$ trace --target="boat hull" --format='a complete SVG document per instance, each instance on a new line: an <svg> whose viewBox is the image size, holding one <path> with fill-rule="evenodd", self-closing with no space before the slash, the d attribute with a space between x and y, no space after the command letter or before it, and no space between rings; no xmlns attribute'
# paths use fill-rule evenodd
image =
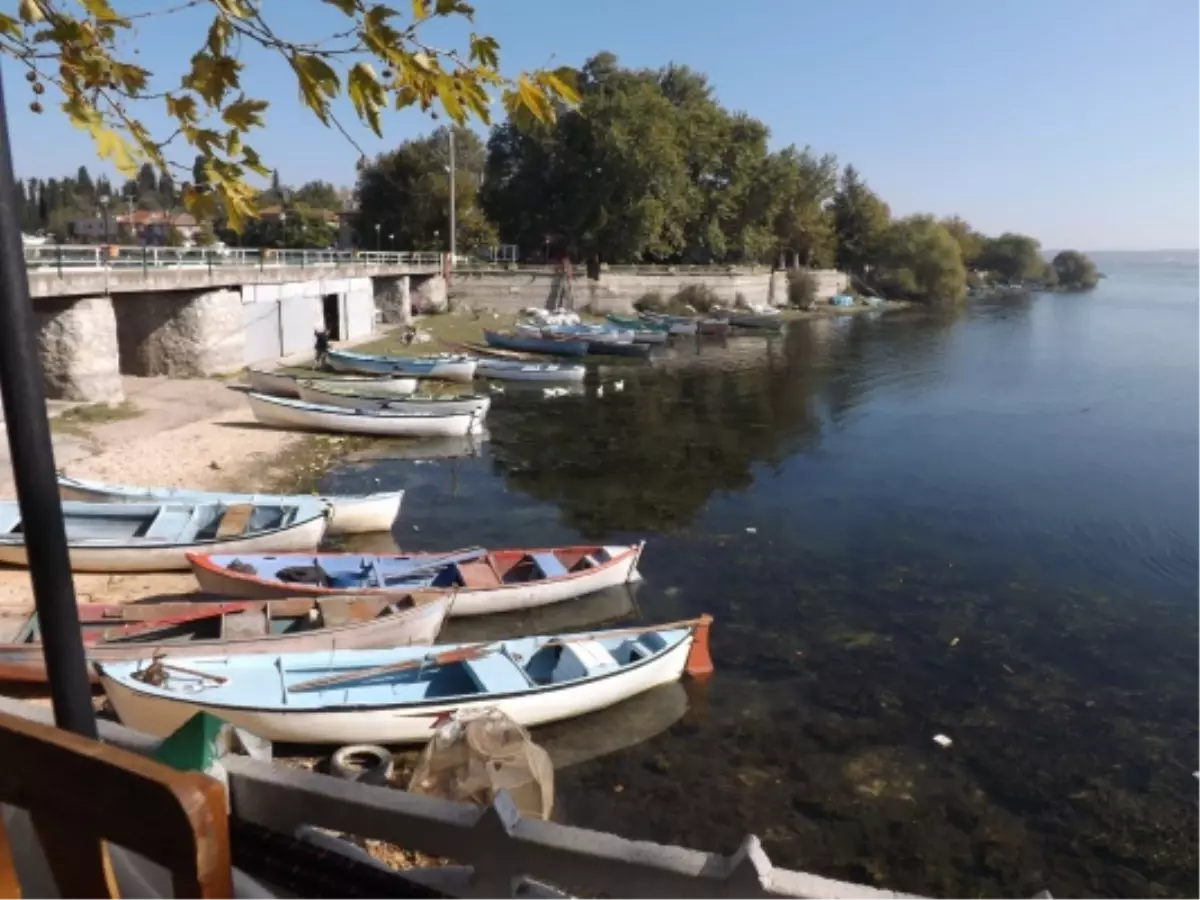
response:
<svg viewBox="0 0 1200 900"><path fill-rule="evenodd" d="M341 393L314 388L301 381L299 387L300 399L314 404L353 409L392 409L398 411L415 411L442 414L469 413L485 414L490 406L490 397L474 397L440 400L428 398L395 397L390 399L376 395L352 393Z"/></svg>
<svg viewBox="0 0 1200 900"><path fill-rule="evenodd" d="M640 579L637 566L643 547L639 546L623 548L603 565L555 578L484 588L459 587L446 589L456 593L450 616L455 617L479 616L546 606ZM196 554L190 560L193 572L202 591L223 596L259 599L347 593L346 588L332 588L264 579L231 571L213 562L208 555ZM361 588L350 593L394 593L398 588ZM435 558L440 554L412 554L414 558ZM311 561L313 557L307 556L296 563ZM434 587L420 590L440 590Z"/></svg>
<svg viewBox="0 0 1200 900"><path fill-rule="evenodd" d="M458 413L446 415L426 415L395 413L391 410L370 411L365 413L340 407L318 406L307 404L302 407L250 392L246 397L257 420L264 424L287 428L330 432L409 437L462 436L469 434L477 427L479 417L473 413Z"/></svg>
<svg viewBox="0 0 1200 900"><path fill-rule="evenodd" d="M586 367L581 365L566 365L551 363L522 362L493 359L479 359L476 372L478 377L495 380L512 381L569 382L582 382L586 375Z"/></svg>
<svg viewBox="0 0 1200 900"><path fill-rule="evenodd" d="M134 689L117 679L101 672L101 684L123 725L162 738L174 732L198 711L208 712L263 738L278 742L343 745L357 743L404 744L427 742L437 724L455 713L464 714L495 707L526 728L583 715L606 708L656 687L681 679L693 641L691 633L660 655L607 676L517 694L481 695L478 699L450 698L448 702L366 708L347 706L310 710L281 711L214 705Z"/></svg>
<svg viewBox="0 0 1200 900"><path fill-rule="evenodd" d="M379 356L330 351L325 360L334 371L370 375L398 375L419 378L429 378L468 383L473 380L475 372L475 361L469 358L453 357L427 359Z"/></svg>
<svg viewBox="0 0 1200 900"><path fill-rule="evenodd" d="M284 503L295 500L295 496L196 491L178 488L118 486L59 476L59 488L61 499L94 502L221 502L229 504L254 503ZM393 491L364 495L324 496L317 498L329 506L328 534L347 534L370 533L389 530L399 514L404 491Z"/></svg>
<svg viewBox="0 0 1200 900"><path fill-rule="evenodd" d="M327 518L323 515L271 532L235 539L169 544L135 544L112 546L88 546L68 543L71 569L76 572L106 572L110 573L172 571L185 571L189 569L188 553L260 553L316 550L326 532ZM0 563L27 567L28 559L24 543L0 542Z"/></svg>
<svg viewBox="0 0 1200 900"><path fill-rule="evenodd" d="M144 641L135 642L103 641L85 647L88 662L115 662L139 660L160 653L171 659L270 653L317 652L356 649L379 649L417 645L428 645L436 641L453 600L451 596L439 596L393 614L337 626L300 632L220 640L193 640L179 643ZM42 643L0 645L0 681L40 683L47 680ZM189 604L201 610L217 604L198 602ZM259 615L263 613L248 609L235 615ZM94 669L89 665L92 681L98 681ZM240 604L224 604L231 608ZM193 618L202 618L199 611Z"/></svg>
<svg viewBox="0 0 1200 900"><path fill-rule="evenodd" d="M484 330L485 342L490 346L502 349L570 357L582 357L588 354L589 342L585 340L559 339L532 336L503 334Z"/></svg>

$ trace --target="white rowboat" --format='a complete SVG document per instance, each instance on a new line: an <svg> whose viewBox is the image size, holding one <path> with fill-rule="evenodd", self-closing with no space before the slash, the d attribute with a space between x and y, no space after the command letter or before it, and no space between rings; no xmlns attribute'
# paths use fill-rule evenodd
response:
<svg viewBox="0 0 1200 900"><path fill-rule="evenodd" d="M335 388L329 381L315 382L298 381L300 399L310 403L353 409L389 409L393 410L445 414L464 412L473 412L482 415L487 413L491 402L490 397L471 394L440 397L429 395L399 397L377 394L368 388L358 389Z"/></svg>
<svg viewBox="0 0 1200 900"><path fill-rule="evenodd" d="M328 508L314 497L287 504L157 503L133 504L62 502L71 570L83 572L126 572L188 570L187 552L233 552L312 551L318 546L326 530ZM18 503L0 500L0 563L27 566L25 539Z"/></svg>
<svg viewBox="0 0 1200 900"><path fill-rule="evenodd" d="M189 559L202 591L232 597L265 598L341 593L410 591L439 589L456 592L451 616L474 616L538 607L567 600L640 579L637 566L644 545L604 546L595 545L488 551L482 548L435 553L378 556L353 553L290 554L196 554Z"/></svg>
<svg viewBox="0 0 1200 900"><path fill-rule="evenodd" d="M271 741L341 745L359 743L405 744L427 742L439 721L490 707L497 708L521 725L529 727L575 717L607 707L681 677L685 670L698 675L712 671L707 649L708 617L678 627L656 626L584 634L518 638L479 645L449 645L381 651L344 651L188 659L186 669L164 667L149 679L135 677L146 663L98 663L95 667L110 702L124 726L163 738L202 710Z"/></svg>
<svg viewBox="0 0 1200 900"><path fill-rule="evenodd" d="M124 486L58 475L59 492L64 500L77 500L97 503L128 502L153 503L175 502L239 504L250 503L287 504L312 498L300 495L272 495L190 490L184 488ZM362 495L328 495L315 498L329 507L328 534L352 534L388 531L398 516L404 492L400 490Z"/></svg>
<svg viewBox="0 0 1200 900"><path fill-rule="evenodd" d="M391 410L365 410L349 409L247 392L246 396L255 417L261 423L280 427L329 432L412 437L445 436L463 436L477 429L483 420L481 415L471 412L443 414Z"/></svg>
<svg viewBox="0 0 1200 900"><path fill-rule="evenodd" d="M318 373L314 371L311 376L252 368L247 368L247 382L253 391L270 395L299 398L297 380L304 378L315 380ZM348 375L332 379L321 379L351 388L369 389L372 393L385 393L390 395L403 396L413 393L417 389L418 381L415 377L397 377L384 375L360 376Z"/></svg>

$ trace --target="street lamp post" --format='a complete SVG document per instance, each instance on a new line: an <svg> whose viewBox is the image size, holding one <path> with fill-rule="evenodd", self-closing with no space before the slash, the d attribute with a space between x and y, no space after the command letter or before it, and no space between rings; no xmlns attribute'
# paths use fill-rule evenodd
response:
<svg viewBox="0 0 1200 900"><path fill-rule="evenodd" d="M108 206L110 199L108 195L104 194L97 198L102 211L103 223L103 244L107 245L109 241L109 219Z"/></svg>
<svg viewBox="0 0 1200 900"><path fill-rule="evenodd" d="M391 251L395 252L395 233L389 233L389 246Z"/></svg>
<svg viewBox="0 0 1200 900"><path fill-rule="evenodd" d="M279 217L281 232L280 243L281 241L281 251L287 248L287 216L285 212L281 212Z"/></svg>
<svg viewBox="0 0 1200 900"><path fill-rule="evenodd" d="M451 269L454 265L456 254L456 197L455 176L456 172L454 130L452 126L449 130L449 193L450 197L449 212L449 248Z"/></svg>
<svg viewBox="0 0 1200 900"><path fill-rule="evenodd" d="M376 249L377 253L381 251L381 224L377 222L374 226L376 233Z"/></svg>

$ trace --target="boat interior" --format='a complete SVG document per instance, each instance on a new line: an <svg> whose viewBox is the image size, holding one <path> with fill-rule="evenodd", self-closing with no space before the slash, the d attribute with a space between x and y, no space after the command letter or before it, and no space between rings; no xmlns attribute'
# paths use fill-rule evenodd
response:
<svg viewBox="0 0 1200 900"><path fill-rule="evenodd" d="M203 541L277 530L295 522L300 507L290 505L200 503L196 504L101 504L63 507L68 543L94 542L108 543L161 541L165 543ZM15 503L6 520L0 521L0 535L15 537L24 535L23 520Z"/></svg>
<svg viewBox="0 0 1200 900"><path fill-rule="evenodd" d="M188 609L163 610L160 618L153 618L153 603L133 608L99 605L83 605L79 608L84 644L109 643L185 643L195 641L222 641L301 633L382 618L421 601L415 597L398 604L383 598L334 596L315 599L304 598L231 604L209 603L186 604ZM14 644L40 644L42 637L38 616L34 612L13 639Z"/></svg>
<svg viewBox="0 0 1200 900"><path fill-rule="evenodd" d="M410 588L415 587L485 589L557 578L603 565L614 559L609 547L593 546L527 552L519 550L494 552L472 551L443 557L303 556L299 554L255 557L252 563L235 557L213 556L214 562L233 571L262 579L337 589L388 588Z"/></svg>
<svg viewBox="0 0 1200 900"><path fill-rule="evenodd" d="M526 638L499 642L474 659L375 673L372 667L365 665L363 678L354 678L354 669L334 667L328 672L341 678L336 687L325 685L308 690L300 686L313 675L313 670L286 670L285 679L289 684L289 693L316 693L333 690L350 692L350 700L358 702L414 702L489 694L511 694L602 675L656 655L682 638L687 631L676 630L609 637ZM355 694L370 694L368 700Z"/></svg>

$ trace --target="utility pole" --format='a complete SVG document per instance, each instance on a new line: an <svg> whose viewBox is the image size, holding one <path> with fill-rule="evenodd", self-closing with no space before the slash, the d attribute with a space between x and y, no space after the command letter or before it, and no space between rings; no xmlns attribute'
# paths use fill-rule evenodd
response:
<svg viewBox="0 0 1200 900"><path fill-rule="evenodd" d="M449 165L448 169L449 177L449 238L450 268L454 268L456 253L456 201L455 178L456 173L455 152L455 146L453 125L449 129Z"/></svg>

